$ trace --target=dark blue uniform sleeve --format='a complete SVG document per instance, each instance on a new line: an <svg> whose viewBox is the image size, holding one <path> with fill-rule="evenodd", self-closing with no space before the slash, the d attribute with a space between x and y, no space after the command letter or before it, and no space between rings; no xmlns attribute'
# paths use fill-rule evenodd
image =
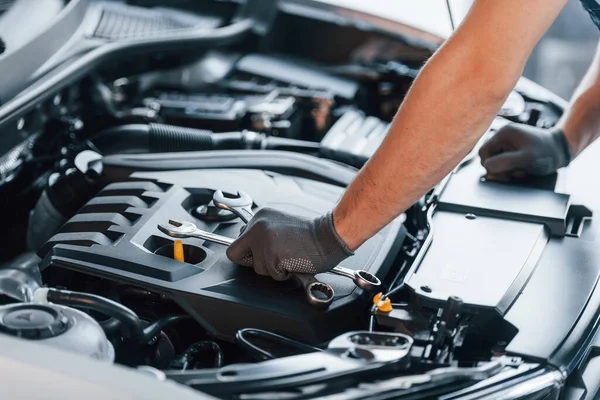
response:
<svg viewBox="0 0 600 400"><path fill-rule="evenodd" d="M580 0L585 9L587 10L591 17L595 25L600 29L600 3L596 0Z"/></svg>

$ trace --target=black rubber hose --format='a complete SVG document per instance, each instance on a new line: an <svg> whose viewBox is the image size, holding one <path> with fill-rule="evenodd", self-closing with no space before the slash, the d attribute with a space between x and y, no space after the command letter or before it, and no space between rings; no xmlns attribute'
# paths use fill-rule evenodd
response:
<svg viewBox="0 0 600 400"><path fill-rule="evenodd" d="M188 315L174 315L163 317L145 327L143 322L134 311L126 307L121 304L103 297L86 293L54 289L48 289L47 298L49 302L77 308L81 308L95 311L111 317L108 321L104 321L100 324L107 333L113 333L122 325L127 326L132 337L140 343L147 343L163 329L172 324L190 318Z"/></svg>
<svg viewBox="0 0 600 400"><path fill-rule="evenodd" d="M245 139L244 132L235 132L214 134L210 131L171 125L152 123L149 126L149 146L150 152L170 152L193 151L219 149L238 149L244 146Z"/></svg>
<svg viewBox="0 0 600 400"><path fill-rule="evenodd" d="M91 140L104 154L133 153L198 151L216 149L230 149L241 148L244 143L244 135L240 132L214 134L210 131L155 123L147 124L134 124L118 126L101 132Z"/></svg>
<svg viewBox="0 0 600 400"><path fill-rule="evenodd" d="M184 320L190 319L190 316L186 315L172 315L161 318L144 328L142 338L143 336L143 342L148 342L162 330L168 326L174 323Z"/></svg>
<svg viewBox="0 0 600 400"><path fill-rule="evenodd" d="M94 145L105 155L109 154L149 152L149 144L150 126L145 124L132 124L114 127L101 132L91 139Z"/></svg>
<svg viewBox="0 0 600 400"><path fill-rule="evenodd" d="M184 152L191 151L244 149L260 149L283 150L302 152L317 151L321 146L317 143L285 138L272 137L248 131L223 133L214 133L210 131L171 125L152 123L150 124L133 124L118 126L99 133L91 140L104 154L143 153Z"/></svg>
<svg viewBox="0 0 600 400"><path fill-rule="evenodd" d="M144 336L143 331L143 323L134 311L114 301L95 295L86 293L54 289L49 289L47 295L47 300L52 303L68 306L96 311L103 314L114 318L118 320L124 325L128 327L133 338L142 341Z"/></svg>
<svg viewBox="0 0 600 400"><path fill-rule="evenodd" d="M103 321L99 321L99 323L102 328L107 336L112 336L118 332L120 330L121 326L121 322L117 319L113 317Z"/></svg>

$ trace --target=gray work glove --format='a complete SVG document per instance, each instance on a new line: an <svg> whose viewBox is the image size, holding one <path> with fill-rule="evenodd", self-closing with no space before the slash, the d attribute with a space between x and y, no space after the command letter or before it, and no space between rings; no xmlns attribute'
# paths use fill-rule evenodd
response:
<svg viewBox="0 0 600 400"><path fill-rule="evenodd" d="M263 208L256 213L238 238L227 250L227 255L230 260L240 265L252 267L258 275L269 276L276 280L285 280L293 273L317 274L331 270L342 261L353 254L334 229L331 212L313 219L304 218L268 208Z"/></svg>
<svg viewBox="0 0 600 400"><path fill-rule="evenodd" d="M568 143L562 131L558 130L547 130L520 124L508 124L500 129L489 141L482 146L479 152L482 164L490 174L498 176L509 176L520 178L530 175L539 176L548 175L569 164L572 158Z"/></svg>

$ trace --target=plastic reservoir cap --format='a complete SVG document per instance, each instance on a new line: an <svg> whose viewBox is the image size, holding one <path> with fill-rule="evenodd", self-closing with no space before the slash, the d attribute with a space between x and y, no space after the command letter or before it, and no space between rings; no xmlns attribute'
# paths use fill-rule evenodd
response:
<svg viewBox="0 0 600 400"><path fill-rule="evenodd" d="M48 305L21 304L4 307L0 313L0 332L7 333L16 336L29 339L45 339L57 336L67 331L69 327L69 319L59 311Z"/></svg>
<svg viewBox="0 0 600 400"><path fill-rule="evenodd" d="M374 296L373 301L374 304L380 312L391 312L393 308L392 307L391 301L388 297L384 300L380 300L383 295L381 292Z"/></svg>
<svg viewBox="0 0 600 400"><path fill-rule="evenodd" d="M176 240L174 243L173 250L174 248L174 253L173 258L177 261L181 262L185 262L184 253L184 249L181 240Z"/></svg>

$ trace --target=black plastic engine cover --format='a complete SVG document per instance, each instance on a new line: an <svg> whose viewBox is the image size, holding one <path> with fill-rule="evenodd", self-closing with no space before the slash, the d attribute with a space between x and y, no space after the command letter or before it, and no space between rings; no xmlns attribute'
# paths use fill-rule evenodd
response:
<svg viewBox="0 0 600 400"><path fill-rule="evenodd" d="M193 216L193 211L200 205L209 203L216 189L231 193L241 190L251 195L256 209L266 206L308 216L315 216L331 209L342 193L342 188L325 183L258 170L244 169L214 169L149 172L138 172L131 175L131 180L108 185L100 194L85 205L38 253L43 257L42 269L61 267L139 286L168 295L189 312L212 334L223 339L232 340L240 328L260 328L313 343L324 342L341 333L362 327L371 298L348 279L330 274L319 274L318 279L331 285L336 293L334 301L328 310L318 310L309 305L299 284L294 280L279 282L255 274L251 269L238 266L228 260L223 246L191 238L183 240L187 258L185 263L170 259L172 239L157 230L157 224L173 219L192 221L201 229L236 238L243 223L237 219L227 222L205 222ZM341 264L347 268L368 270L381 278L385 277L403 241L405 230L397 219L359 249L355 255Z"/></svg>

